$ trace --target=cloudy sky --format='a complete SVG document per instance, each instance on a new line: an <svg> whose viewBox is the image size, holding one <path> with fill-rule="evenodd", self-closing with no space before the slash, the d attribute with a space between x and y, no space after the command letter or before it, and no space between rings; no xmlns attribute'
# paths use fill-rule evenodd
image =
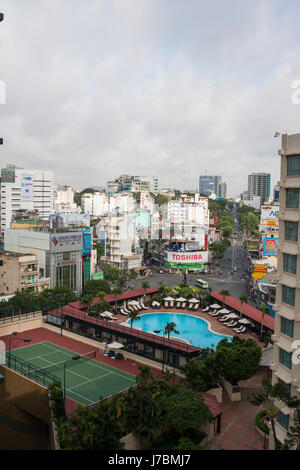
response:
<svg viewBox="0 0 300 470"><path fill-rule="evenodd" d="M160 187L197 188L199 174L221 174L232 196L247 188L247 174L256 171L271 171L273 185L278 180L280 139L274 139L274 132L300 133L300 105L292 103L292 83L300 78L300 1L252 0L245 2L238 0L75 0L3 0L1 8L6 18L0 25L0 79L6 83L6 104L0 106L0 130L6 144L1 148L1 168L7 163L14 163L25 168L54 170L56 184L69 184L78 189L99 185L122 174L158 175Z"/></svg>

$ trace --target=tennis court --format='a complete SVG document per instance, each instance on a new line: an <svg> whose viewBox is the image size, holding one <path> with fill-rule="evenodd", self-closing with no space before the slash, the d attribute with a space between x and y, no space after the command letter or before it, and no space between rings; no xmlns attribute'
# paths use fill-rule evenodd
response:
<svg viewBox="0 0 300 470"><path fill-rule="evenodd" d="M82 356L75 352L47 341L20 348L11 351L10 362L10 367L20 372L28 377L41 383L49 384L49 378L45 380L45 376L49 377L53 376L59 379L64 388L64 365L66 361L70 361L66 364L65 372L66 380L66 397L67 397L85 406L89 406L99 401L99 397L107 398L112 395L126 390L136 384L135 376L115 368L92 359L90 355ZM73 360L72 357L77 357L77 360Z"/></svg>

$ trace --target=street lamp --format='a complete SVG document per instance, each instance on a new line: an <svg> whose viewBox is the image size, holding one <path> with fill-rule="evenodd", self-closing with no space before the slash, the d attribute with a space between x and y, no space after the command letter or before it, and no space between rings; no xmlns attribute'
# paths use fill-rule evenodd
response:
<svg viewBox="0 0 300 470"><path fill-rule="evenodd" d="M8 367L10 367L11 349L11 344L13 340L13 339L25 342L31 342L31 339L27 338L20 338L16 337L18 334L18 332L12 332L10 336L9 337L9 346Z"/></svg>
<svg viewBox="0 0 300 470"><path fill-rule="evenodd" d="M63 394L64 404L65 407L65 403L66 387L66 376L65 378L66 372L66 367L68 363L76 360L80 359L81 356L79 355L75 355L70 359L66 360L64 364L64 390Z"/></svg>
<svg viewBox="0 0 300 470"><path fill-rule="evenodd" d="M162 357L163 355L162 368L162 373L164 373L164 363L165 365L164 356L164 330L162 329L160 330L154 330L154 333L157 334L161 333L162 331L163 335L163 353Z"/></svg>

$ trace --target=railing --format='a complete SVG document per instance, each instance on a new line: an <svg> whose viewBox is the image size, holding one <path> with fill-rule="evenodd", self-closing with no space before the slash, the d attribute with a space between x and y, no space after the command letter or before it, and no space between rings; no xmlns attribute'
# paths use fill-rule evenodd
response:
<svg viewBox="0 0 300 470"><path fill-rule="evenodd" d="M8 355L6 366L7 367L14 370L24 376L46 387L48 387L55 382L60 382L60 379L54 375L42 369L38 369L33 367L30 362L18 358L10 351Z"/></svg>
<svg viewBox="0 0 300 470"><path fill-rule="evenodd" d="M16 315L9 316L1 318L0 319L0 325L3 325L20 321L27 319L33 318L37 318L42 316L42 312L40 311L35 311L37 312L33 312Z"/></svg>

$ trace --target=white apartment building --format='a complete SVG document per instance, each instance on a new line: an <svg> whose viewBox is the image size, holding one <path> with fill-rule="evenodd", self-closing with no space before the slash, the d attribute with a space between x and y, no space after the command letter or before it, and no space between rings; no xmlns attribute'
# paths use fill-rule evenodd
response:
<svg viewBox="0 0 300 470"><path fill-rule="evenodd" d="M70 205L74 203L74 193L73 189L69 186L66 185L62 186L57 186L57 187L55 191L54 204L61 204Z"/></svg>
<svg viewBox="0 0 300 470"><path fill-rule="evenodd" d="M275 312L275 331L272 337L274 344L272 370L272 383L281 382L291 394L300 397L300 358L296 351L300 344L300 134L288 135L284 134L282 138L280 153L281 157L280 200L279 223L278 265ZM292 423L293 411L286 408L279 412L276 428L279 440L283 442L287 430ZM298 340L298 344L293 343Z"/></svg>
<svg viewBox="0 0 300 470"><path fill-rule="evenodd" d="M121 213L132 212L136 210L136 202L132 194L120 193L121 194L116 194L111 196L109 199L109 212L112 213L116 211L116 210Z"/></svg>
<svg viewBox="0 0 300 470"><path fill-rule="evenodd" d="M1 170L0 196L1 206L1 234L5 229L9 228L16 211L21 209L31 211L37 210L39 217L43 220L49 220L49 216L53 211L53 195L54 191L53 182L53 172L40 170L27 170L19 168L13 165L7 165L7 167Z"/></svg>
<svg viewBox="0 0 300 470"><path fill-rule="evenodd" d="M88 213L94 216L103 216L107 214L109 210L109 200L105 193L96 192L92 194L88 193L83 194L81 201L82 208L84 213Z"/></svg>
<svg viewBox="0 0 300 470"><path fill-rule="evenodd" d="M150 194L150 192L141 192L140 195L140 209L144 209L149 210L152 212L154 209L154 201Z"/></svg>
<svg viewBox="0 0 300 470"><path fill-rule="evenodd" d="M120 215L110 216L107 221L106 232L106 257L105 261L108 263L113 264L120 268L125 267L129 257L135 254L136 241L136 214L135 213L131 213ZM141 258L138 267L141 265Z"/></svg>

